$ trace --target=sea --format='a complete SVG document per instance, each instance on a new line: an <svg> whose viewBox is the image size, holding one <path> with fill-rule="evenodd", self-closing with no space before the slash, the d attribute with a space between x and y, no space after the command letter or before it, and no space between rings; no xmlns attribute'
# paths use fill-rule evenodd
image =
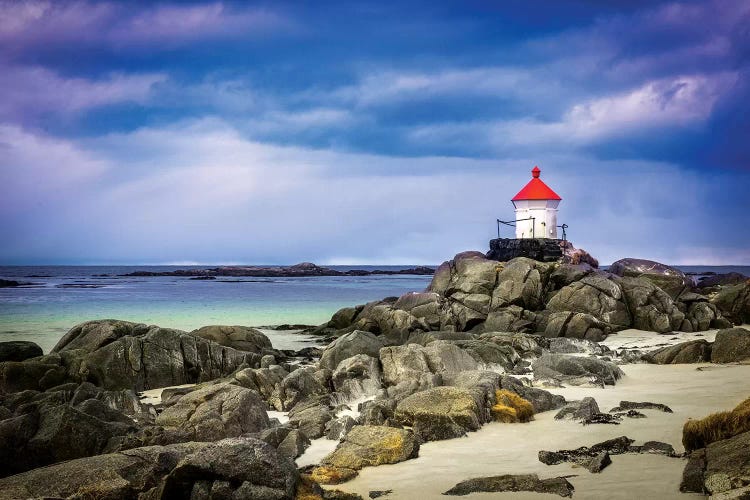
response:
<svg viewBox="0 0 750 500"><path fill-rule="evenodd" d="M0 266L0 279L35 283L31 286L0 288L0 341L27 340L35 342L47 353L70 328L84 321L112 318L190 331L202 326L217 324L263 327L285 324L317 325L328 321L338 309L415 291L422 291L430 284L431 276L389 275L281 278L221 277L214 280L192 280L187 277L130 277L122 275L137 271L159 272L193 268L204 269L212 266ZM265 330L276 348L292 348L297 346L286 333ZM416 266L326 266L338 270L362 269L399 270Z"/></svg>
<svg viewBox="0 0 750 500"><path fill-rule="evenodd" d="M0 266L0 278L35 283L31 286L12 288L0 288L0 341L27 340L35 342L47 353L71 327L84 321L111 318L175 328L188 331L210 324L242 325L260 327L288 324L316 325L326 322L338 309L415 291L423 291L429 284L432 276L393 275L278 278L240 278L220 277L214 280L192 280L187 277L130 277L122 275L137 271L167 271L192 268L201 269L211 266ZM750 276L750 266L676 266L686 272L697 274L737 272ZM287 333L265 330L277 348L291 348L297 345ZM414 265L398 266L327 266L337 270L364 269L401 270Z"/></svg>

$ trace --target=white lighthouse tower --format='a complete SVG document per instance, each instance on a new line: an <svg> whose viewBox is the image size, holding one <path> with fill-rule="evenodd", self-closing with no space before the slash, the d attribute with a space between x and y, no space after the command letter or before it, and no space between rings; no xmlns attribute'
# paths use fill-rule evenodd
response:
<svg viewBox="0 0 750 500"><path fill-rule="evenodd" d="M541 171L536 165L532 171L532 178L527 185L512 198L512 202L515 208L516 222L516 238L540 238L557 239L557 216L558 208L561 198L539 178Z"/></svg>

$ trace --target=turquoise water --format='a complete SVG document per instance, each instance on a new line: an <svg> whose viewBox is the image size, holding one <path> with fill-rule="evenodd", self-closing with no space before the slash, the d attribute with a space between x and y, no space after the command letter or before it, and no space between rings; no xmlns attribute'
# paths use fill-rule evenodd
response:
<svg viewBox="0 0 750 500"><path fill-rule="evenodd" d="M32 340L48 352L65 332L77 323L93 319L114 318L188 330L211 324L236 324L252 326L287 324L321 324L340 308L426 288L432 277L399 275L392 276L283 278L225 278L203 281L180 277L117 277L136 270L159 270L184 269L190 266L159 266L77 267L61 266L39 267L0 267L0 278L39 283L36 287L0 288L0 341L15 340ZM400 269L413 266L375 266L380 269ZM350 269L336 265L337 269Z"/></svg>
<svg viewBox="0 0 750 500"><path fill-rule="evenodd" d="M221 278L216 280L202 281L181 277L117 277L139 269L153 271L183 269L191 266L123 266L111 267L89 266L78 267L64 266L0 267L0 278L39 283L34 287L0 288L0 341L15 340L30 340L36 342L47 352L69 328L81 322L94 319L115 318L187 330L210 324L236 324L252 326L286 324L321 324L340 308L425 289L431 280L430 276L311 277L307 278ZM683 266L683 271L699 273L711 272L722 273L733 271L750 275L750 266ZM356 266L360 269L401 269L414 266ZM355 267L333 266L337 269L347 270Z"/></svg>

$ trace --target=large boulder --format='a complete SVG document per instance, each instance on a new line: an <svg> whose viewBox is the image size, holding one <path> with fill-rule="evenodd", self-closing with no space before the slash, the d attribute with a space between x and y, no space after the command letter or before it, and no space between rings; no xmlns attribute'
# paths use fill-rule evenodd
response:
<svg viewBox="0 0 750 500"><path fill-rule="evenodd" d="M712 345L703 339L690 341L681 343L671 346L664 347L645 354L641 358L642 360L653 364L672 364L699 363L711 361Z"/></svg>
<svg viewBox="0 0 750 500"><path fill-rule="evenodd" d="M330 370L317 370L312 367L305 367L293 371L282 380L279 386L278 395L281 406L280 410L287 411L294 407L299 402L311 396L325 395L331 392L329 385L331 374Z"/></svg>
<svg viewBox="0 0 750 500"><path fill-rule="evenodd" d="M75 326L64 335L50 352L57 353L65 351L82 350L88 353L93 352L125 336L137 336L145 334L149 329L148 325L111 319L84 322Z"/></svg>
<svg viewBox="0 0 750 500"><path fill-rule="evenodd" d="M588 275L560 289L547 303L547 309L551 312L571 312L586 313L605 323L620 327L627 327L631 325L631 319L621 287L614 279L610 279L605 273L597 272Z"/></svg>
<svg viewBox="0 0 750 500"><path fill-rule="evenodd" d="M720 330L717 332L711 353L711 362L718 363L725 363L743 361L750 359L750 330L738 327L736 328Z"/></svg>
<svg viewBox="0 0 750 500"><path fill-rule="evenodd" d="M415 435L409 430L383 426L357 425L350 430L334 451L321 461L321 468L312 474L320 476L331 473L328 469L334 469L338 475L346 476L348 471L356 471L368 466L374 466L397 463L417 457L419 449L419 442Z"/></svg>
<svg viewBox="0 0 750 500"><path fill-rule="evenodd" d="M676 299L683 291L689 290L693 285L692 279L688 277L680 270L670 266L653 261L643 259L625 258L617 261L610 265L608 271L622 277L642 278L650 282L667 293L672 299Z"/></svg>
<svg viewBox="0 0 750 500"><path fill-rule="evenodd" d="M350 357L361 354L373 357L377 357L380 350L383 346L383 341L371 332L355 330L340 337L327 346L322 353L319 364L323 368L335 370L341 361Z"/></svg>
<svg viewBox="0 0 750 500"><path fill-rule="evenodd" d="M230 347L239 351L261 353L265 350L271 350L272 346L271 342L266 335L256 329L243 326L234 326L212 325L210 326L205 326L191 332L191 334L217 343L223 346Z"/></svg>
<svg viewBox="0 0 750 500"><path fill-rule="evenodd" d="M425 441L448 439L465 435L469 431L477 431L486 418L483 407L477 400L476 394L469 390L455 387L436 387L410 395L398 403L395 412L395 418L406 426L411 426L415 434Z"/></svg>
<svg viewBox="0 0 750 500"><path fill-rule="evenodd" d="M10 393L28 390L39 390L43 391L69 381L66 369L58 363L40 358L40 360L35 359L27 360L22 362L16 361L8 361L0 363L0 393Z"/></svg>
<svg viewBox="0 0 750 500"><path fill-rule="evenodd" d="M164 409L156 420L156 424L168 428L173 428L180 437L179 441L213 441L259 431L270 426L264 402L257 393L249 389L227 383L221 383L208 386L191 392L178 399L176 403Z"/></svg>
<svg viewBox="0 0 750 500"><path fill-rule="evenodd" d="M554 394L539 388L533 387L526 385L519 379L508 375L503 375L500 380L500 388L514 392L531 403L534 409L534 414L561 408L567 403L563 396Z"/></svg>
<svg viewBox="0 0 750 500"><path fill-rule="evenodd" d="M393 305L394 308L406 311L412 316L422 321L431 329L438 330L442 322L441 318L443 302L439 294L434 292L411 292L401 296ZM412 341L410 337L409 341Z"/></svg>
<svg viewBox="0 0 750 500"><path fill-rule="evenodd" d="M423 320L417 318L408 312L394 307L395 297L366 304L351 328L364 331L370 332L382 337L384 344L400 344L406 341L412 332L428 330L429 328Z"/></svg>
<svg viewBox="0 0 750 500"><path fill-rule="evenodd" d="M299 477L292 460L279 455L273 447L262 441L252 438L233 438L211 443L187 443L164 446L152 446L74 460L34 470L0 480L0 488L3 498L103 498L114 499L137 498L234 498L292 500Z"/></svg>
<svg viewBox="0 0 750 500"><path fill-rule="evenodd" d="M379 357L382 366L383 382L388 386L396 386L395 392L410 394L419 390L440 385L440 376L433 373L423 347L415 344L403 346L384 347L380 350Z"/></svg>
<svg viewBox="0 0 750 500"><path fill-rule="evenodd" d="M437 374L452 373L476 369L478 366L477 360L470 354L451 341L435 341L422 348L428 364L430 372Z"/></svg>
<svg viewBox="0 0 750 500"><path fill-rule="evenodd" d="M6 342L0 342L0 362L11 361L22 361L43 355L42 348L33 342L27 341L8 341Z"/></svg>
<svg viewBox="0 0 750 500"><path fill-rule="evenodd" d="M566 311L564 312L554 312L548 315L544 329L544 336L549 338L568 337L566 338L586 339L594 342L604 340L612 330L610 325L587 313Z"/></svg>
<svg viewBox="0 0 750 500"><path fill-rule="evenodd" d="M750 461L748 453L750 449L750 432L745 432L734 437L709 444L706 449L706 467L704 475L704 487L711 495L715 495L748 486L748 478L750 478ZM729 496L726 498L742 498L742 496Z"/></svg>
<svg viewBox="0 0 750 500"><path fill-rule="evenodd" d="M574 385L587 385L591 384L597 386L614 385L617 380L624 375L622 371L615 363L592 357L584 357L552 353L546 353L532 363L535 380L550 381L557 384L564 383Z"/></svg>
<svg viewBox="0 0 750 500"><path fill-rule="evenodd" d="M67 371L74 379L91 381L95 384L108 389L133 389L138 391L155 388L208 381L229 375L242 365L259 366L260 355L236 350L178 330L154 327L137 331L139 335L125 335L89 352L84 349L71 352ZM80 338L76 338L65 346L63 350Z"/></svg>
<svg viewBox="0 0 750 500"><path fill-rule="evenodd" d="M231 382L237 385L253 390L260 394L263 398L271 403L276 410L283 411L283 406L280 397L279 388L282 382L289 374L284 368L278 365L273 365L266 368L246 368L233 373Z"/></svg>
<svg viewBox="0 0 750 500"><path fill-rule="evenodd" d="M129 434L137 429L136 410L140 410L134 394L130 393L131 403L120 410L114 408L118 401L124 403L124 398L117 398L112 394L82 386L81 387L47 392L26 391L7 396L0 401L0 407L9 409L12 413L0 422L0 474L2 476L21 472L53 463L103 453L112 439ZM124 409L133 410L130 417L124 413Z"/></svg>
<svg viewBox="0 0 750 500"><path fill-rule="evenodd" d="M662 333L681 329L685 316L676 305L670 295L665 292L651 281L643 278L624 277L617 280L621 287L632 318L632 324L634 328Z"/></svg>
<svg viewBox="0 0 750 500"><path fill-rule="evenodd" d="M367 395L373 394L381 388L382 382L382 376L378 359L364 354L360 354L345 359L339 363L332 375L332 383L335 391L351 399Z"/></svg>
<svg viewBox="0 0 750 500"><path fill-rule="evenodd" d="M735 285L724 286L711 298L711 302L721 311L722 315L736 324L750 323L750 281L745 281Z"/></svg>
<svg viewBox="0 0 750 500"><path fill-rule="evenodd" d="M316 439L325 435L327 426L330 421L334 419L335 413L331 406L330 401L327 397L314 397L299 403L289 411L289 425L300 430L306 436L311 439Z"/></svg>
<svg viewBox="0 0 750 500"><path fill-rule="evenodd" d="M524 257L518 257L504 264L497 278L497 285L492 292L492 307L497 308L512 305L520 306L526 309L537 310L543 305L548 281L554 265L540 262Z"/></svg>

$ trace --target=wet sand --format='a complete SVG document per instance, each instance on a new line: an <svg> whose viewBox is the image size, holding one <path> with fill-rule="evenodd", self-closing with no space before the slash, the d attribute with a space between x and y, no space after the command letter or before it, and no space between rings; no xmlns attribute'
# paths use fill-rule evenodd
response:
<svg viewBox="0 0 750 500"><path fill-rule="evenodd" d="M674 413L670 414L654 410L641 410L648 417L644 419L623 419L621 425L596 424L585 426L575 422L554 420L555 411L539 414L529 424L511 424L491 423L464 438L427 443L422 446L418 458L397 464L365 468L356 479L336 487L345 491L355 492L367 499L369 490L394 490L388 499L446 498L440 495L459 482L474 477L507 474L536 473L542 478L573 475L569 480L575 487L574 498L645 499L701 498L701 495L681 494L678 489L685 460L657 455L631 454L612 456L613 463L599 474L593 474L582 468L563 463L555 466L544 465L536 459L538 451L576 448L623 435L635 439L637 445L649 440L663 441L673 445L678 452L682 452L681 427L688 418L700 418L715 411L731 408L750 395L750 365L723 365L701 364L659 366L643 364L622 366L626 375L616 386L604 388L575 387L550 390L572 400L590 396L596 399L602 411L606 412L623 400L662 403L671 407ZM557 498L553 495L531 493L476 493L463 498Z"/></svg>

